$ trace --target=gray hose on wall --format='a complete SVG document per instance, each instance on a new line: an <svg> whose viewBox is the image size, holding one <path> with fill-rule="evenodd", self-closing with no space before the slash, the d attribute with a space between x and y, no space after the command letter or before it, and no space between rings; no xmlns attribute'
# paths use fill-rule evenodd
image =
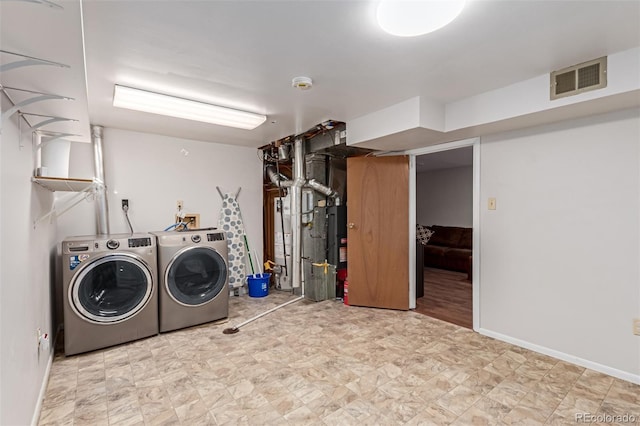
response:
<svg viewBox="0 0 640 426"><path fill-rule="evenodd" d="M105 235L110 233L108 214L107 192L105 182L102 139L103 133L103 126L91 125L91 131L94 160L94 179L99 182L100 186L96 194L96 212L97 234L101 235Z"/></svg>

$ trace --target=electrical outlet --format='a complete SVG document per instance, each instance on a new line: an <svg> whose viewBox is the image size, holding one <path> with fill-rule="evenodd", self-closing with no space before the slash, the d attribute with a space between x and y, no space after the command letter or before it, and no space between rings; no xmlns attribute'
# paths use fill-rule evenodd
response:
<svg viewBox="0 0 640 426"><path fill-rule="evenodd" d="M128 209L129 205L129 200L127 199L122 199L122 209L125 210L123 209Z"/></svg>
<svg viewBox="0 0 640 426"><path fill-rule="evenodd" d="M42 333L41 329L39 327L37 330L38 337L37 348L38 346L38 351L42 350L46 352L48 352L50 348L50 341L48 333Z"/></svg>
<svg viewBox="0 0 640 426"><path fill-rule="evenodd" d="M195 229L199 228L200 216L199 214L187 214L183 220L183 221L187 223L187 228L190 229Z"/></svg>
<svg viewBox="0 0 640 426"><path fill-rule="evenodd" d="M491 210L496 210L496 198L489 198L488 201L488 209Z"/></svg>
<svg viewBox="0 0 640 426"><path fill-rule="evenodd" d="M183 200L177 200L177 210L180 211L183 209Z"/></svg>
<svg viewBox="0 0 640 426"><path fill-rule="evenodd" d="M196 229L200 228L200 214L192 213L187 213L181 218L176 215L176 223L179 222L183 222L187 224L187 229Z"/></svg>
<svg viewBox="0 0 640 426"><path fill-rule="evenodd" d="M633 321L633 334L640 336L640 318L635 318Z"/></svg>

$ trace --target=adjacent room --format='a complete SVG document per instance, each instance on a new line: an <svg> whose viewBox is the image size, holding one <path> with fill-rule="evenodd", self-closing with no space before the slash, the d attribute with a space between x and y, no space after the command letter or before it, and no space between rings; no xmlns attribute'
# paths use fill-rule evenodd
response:
<svg viewBox="0 0 640 426"><path fill-rule="evenodd" d="M473 328L472 273L473 189L473 151L472 146L416 156L416 282L417 290L416 311L446 321L468 328ZM421 282L423 285L422 292L418 291Z"/></svg>
<svg viewBox="0 0 640 426"><path fill-rule="evenodd" d="M0 2L0 337L0 425L314 424L635 424L640 416L640 1L493 0L215 1L4 0Z"/></svg>

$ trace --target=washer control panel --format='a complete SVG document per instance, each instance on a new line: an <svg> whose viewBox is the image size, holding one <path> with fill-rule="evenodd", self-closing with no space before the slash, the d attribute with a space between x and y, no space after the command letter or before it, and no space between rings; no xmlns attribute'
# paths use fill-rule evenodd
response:
<svg viewBox="0 0 640 426"><path fill-rule="evenodd" d="M143 247L151 246L152 245L151 238L149 237L145 237L141 238L132 238L128 239L128 245L130 248Z"/></svg>
<svg viewBox="0 0 640 426"><path fill-rule="evenodd" d="M201 240L201 236L197 234L191 236L191 240L195 243L199 243Z"/></svg>
<svg viewBox="0 0 640 426"><path fill-rule="evenodd" d="M113 250L118 248L120 244L119 241L111 239L107 241L106 246L109 249Z"/></svg>

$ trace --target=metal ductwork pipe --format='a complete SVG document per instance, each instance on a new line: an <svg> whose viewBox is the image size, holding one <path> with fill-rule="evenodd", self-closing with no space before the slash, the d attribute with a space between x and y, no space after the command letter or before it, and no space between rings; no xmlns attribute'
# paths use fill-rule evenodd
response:
<svg viewBox="0 0 640 426"><path fill-rule="evenodd" d="M302 223L302 189L305 183L304 174L304 140L301 136L295 139L294 150L294 179L291 188L291 214L292 236L292 288L299 288L302 284L302 231L301 227Z"/></svg>
<svg viewBox="0 0 640 426"><path fill-rule="evenodd" d="M275 166L270 165L266 167L266 173L271 182L280 187L288 187L292 186L293 182L289 178L282 174L277 172Z"/></svg>
<svg viewBox="0 0 640 426"><path fill-rule="evenodd" d="M94 160L94 167L95 173L94 178L100 186L96 194L96 211L97 233L101 235L105 235L110 233L108 211L107 192L105 182L103 154L103 126L91 125L91 132Z"/></svg>
<svg viewBox="0 0 640 426"><path fill-rule="evenodd" d="M335 197L339 194L331 188L321 183L314 179L309 179L311 180L307 181L306 186L329 197Z"/></svg>
<svg viewBox="0 0 640 426"><path fill-rule="evenodd" d="M289 159L290 151L290 146L285 144L283 144L278 147L278 161L286 161Z"/></svg>
<svg viewBox="0 0 640 426"><path fill-rule="evenodd" d="M266 167L266 173L271 182L277 186L282 187L291 187L294 182L284 175L277 172L274 166L270 165ZM305 182L304 186L312 189L326 196L334 198L339 194L331 188L321 183L314 179L312 179Z"/></svg>

